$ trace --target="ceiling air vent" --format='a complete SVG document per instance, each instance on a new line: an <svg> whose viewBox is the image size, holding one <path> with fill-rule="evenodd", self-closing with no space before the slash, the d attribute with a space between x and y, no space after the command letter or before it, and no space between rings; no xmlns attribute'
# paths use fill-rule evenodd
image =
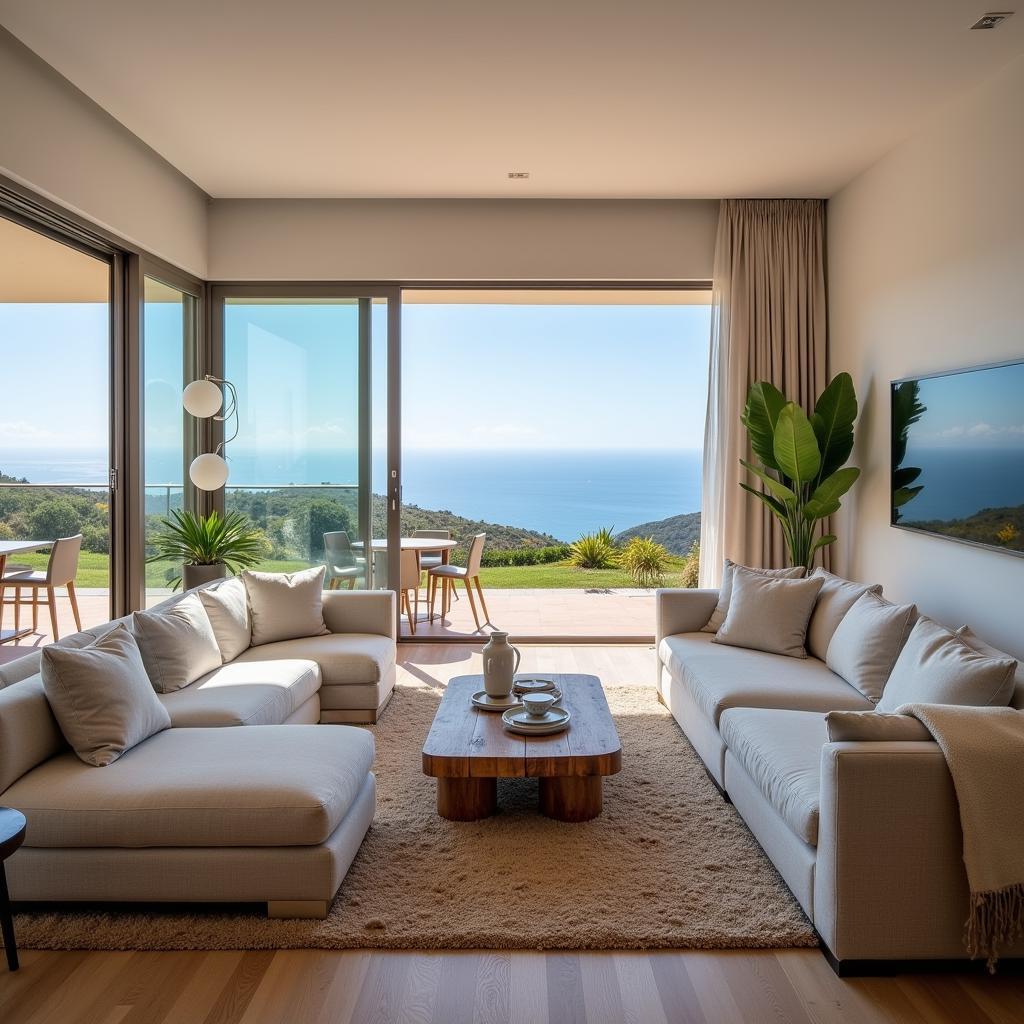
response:
<svg viewBox="0 0 1024 1024"><path fill-rule="evenodd" d="M971 30L989 30L997 27L1015 12L990 12L985 14L975 23L971 26Z"/></svg>
<svg viewBox="0 0 1024 1024"><path fill-rule="evenodd" d="M530 177L530 173L526 171L509 171L507 175L509 179L527 179Z"/></svg>

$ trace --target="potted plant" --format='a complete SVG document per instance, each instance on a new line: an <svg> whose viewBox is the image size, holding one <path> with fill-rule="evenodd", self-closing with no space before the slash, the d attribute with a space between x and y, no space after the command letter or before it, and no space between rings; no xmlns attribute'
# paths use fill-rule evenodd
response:
<svg viewBox="0 0 1024 1024"><path fill-rule="evenodd" d="M263 554L263 541L260 531L251 525L247 516L235 510L222 516L216 510L205 516L188 511L171 510L170 515L161 520L163 529L151 540L156 552L146 560L150 563L170 560L182 564L182 575L171 580L175 590L183 582L186 590L257 565Z"/></svg>
<svg viewBox="0 0 1024 1024"><path fill-rule="evenodd" d="M836 541L834 534L815 536L819 523L840 509L842 498L859 477L860 469L844 466L852 453L858 404L852 379L848 373L840 373L830 382L817 401L811 416L767 381L752 385L741 421L747 428L752 449L760 463L760 467L742 459L740 463L761 481L764 492L741 482L741 487L761 500L781 523L792 565L810 569L816 552Z"/></svg>

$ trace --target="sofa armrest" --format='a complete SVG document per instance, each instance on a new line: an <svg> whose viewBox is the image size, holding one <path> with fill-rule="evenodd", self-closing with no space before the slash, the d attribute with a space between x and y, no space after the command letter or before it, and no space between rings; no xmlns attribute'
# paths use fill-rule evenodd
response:
<svg viewBox="0 0 1024 1024"><path fill-rule="evenodd" d="M397 641L397 625L396 596L393 591L385 590L351 591L323 591L323 615L326 626L333 633L364 633L388 636Z"/></svg>
<svg viewBox="0 0 1024 1024"><path fill-rule="evenodd" d="M719 593L718 589L697 589L676 588L657 590L655 596L656 618L656 646L666 636L682 633L697 632L708 622L718 603Z"/></svg>
<svg viewBox="0 0 1024 1024"><path fill-rule="evenodd" d="M940 748L932 741L826 743L822 749L819 830L814 882L813 916L816 929L837 960L947 958L965 955L962 938L969 905L958 806L953 783Z"/></svg>

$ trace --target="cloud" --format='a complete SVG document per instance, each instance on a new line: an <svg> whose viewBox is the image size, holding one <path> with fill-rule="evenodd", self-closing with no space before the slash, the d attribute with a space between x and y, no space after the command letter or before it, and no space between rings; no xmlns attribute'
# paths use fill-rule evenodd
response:
<svg viewBox="0 0 1024 1024"><path fill-rule="evenodd" d="M42 426L23 420L8 422L0 422L0 437L26 442L49 440L56 438L58 435Z"/></svg>
<svg viewBox="0 0 1024 1024"><path fill-rule="evenodd" d="M1013 424L1001 426L996 426L983 422L979 422L970 426L962 425L956 425L940 432L938 436L943 439L976 438L992 438L1024 436L1024 424Z"/></svg>

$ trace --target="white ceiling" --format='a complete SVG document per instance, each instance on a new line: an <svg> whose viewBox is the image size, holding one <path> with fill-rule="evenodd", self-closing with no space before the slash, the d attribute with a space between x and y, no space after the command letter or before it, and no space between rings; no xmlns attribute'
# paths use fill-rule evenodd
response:
<svg viewBox="0 0 1024 1024"><path fill-rule="evenodd" d="M333 0L0 0L0 23L214 197L683 197L829 195L913 131L923 118L1024 51L1024 11L993 32L967 31L985 9L984 0L521 0L390 0L357 4ZM509 170L529 170L529 181L508 180Z"/></svg>

